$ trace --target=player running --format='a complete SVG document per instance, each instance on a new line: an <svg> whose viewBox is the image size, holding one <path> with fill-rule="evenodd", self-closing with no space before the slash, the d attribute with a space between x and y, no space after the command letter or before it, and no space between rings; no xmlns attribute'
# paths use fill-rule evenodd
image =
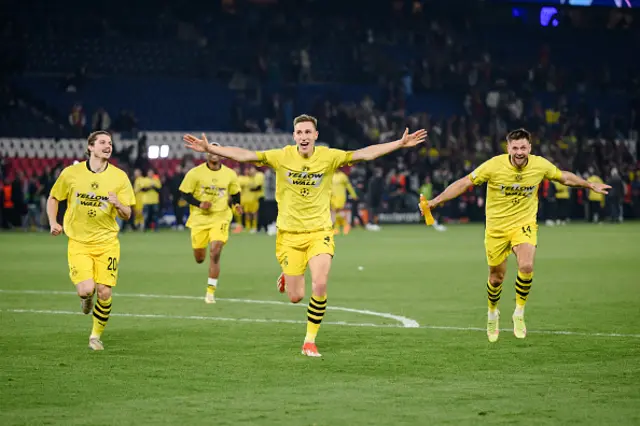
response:
<svg viewBox="0 0 640 426"><path fill-rule="evenodd" d="M337 170L333 176L331 200L330 199L332 220L334 224L334 234L340 234L340 227L342 227L345 235L347 235L350 231L351 227L346 219L344 210L347 199L347 191L354 202L358 200L358 198L353 187L350 182L348 176L340 170Z"/></svg>
<svg viewBox="0 0 640 426"><path fill-rule="evenodd" d="M89 160L66 167L53 185L47 203L47 214L49 219L51 235L57 236L64 232L68 237L68 254L69 274L81 300L82 313L87 314L93 309L93 326L89 339L89 347L93 350L103 350L104 346L101 339L112 309L112 287L116 286L120 260L120 246L118 238L119 227L116 222L116 215L125 221L130 218L136 195L125 172L109 163L112 152L112 137L107 131L97 131L90 134L87 141ZM67 200L67 208L62 227L57 221L59 201ZM97 299L94 307L92 298L97 287Z"/></svg>
<svg viewBox="0 0 640 426"><path fill-rule="evenodd" d="M256 152L236 147L222 147L208 144L205 134L201 140L191 135L184 135L186 146L195 151L206 152L242 162L258 162L273 168L276 174L276 198L278 205L276 256L282 268L283 273L278 281L279 292L286 291L292 303L298 303L304 298L305 292L304 274L308 264L312 277L312 293L307 312L307 331L302 348L302 353L307 356L320 357L315 340L327 306L327 283L334 250L334 238L330 210L331 185L334 172L344 165L359 161L369 161L404 147L412 147L424 141L427 133L423 129L409 135L408 128L400 140L383 144L374 145L352 152L315 146L318 135L316 118L306 115L295 118L293 137L297 145L260 152Z"/></svg>
<svg viewBox="0 0 640 426"><path fill-rule="evenodd" d="M186 225L191 231L192 246L196 263L202 263L205 259L208 246L210 259L207 290L204 301L209 304L215 303L215 292L217 288L220 271L220 260L222 249L228 240L229 228L232 218L232 211L229 206L229 196L234 210L241 215L242 211L240 205L240 188L236 172L223 165L218 155L208 153L206 162L190 170L186 175L179 188L182 198L190 204L190 213Z"/></svg>
<svg viewBox="0 0 640 426"><path fill-rule="evenodd" d="M516 306L512 317L515 337L522 339L526 337L526 328L524 318L524 308L532 286L538 227L536 221L538 206L538 186L544 178L567 185L588 188L600 194L606 194L610 186L600 183L591 183L568 171L561 171L545 158L531 154L531 134L522 128L511 132L507 136L507 144L508 154L498 155L482 164L470 174L449 185L442 193L425 203L427 208L431 209L462 194L472 185L487 183L485 243L487 261L489 266L489 276L487 285L488 299L488 308L487 334L489 342L497 342L499 334L499 315L498 304L507 267L507 259L512 251L516 254L518 269L515 285L516 297Z"/></svg>

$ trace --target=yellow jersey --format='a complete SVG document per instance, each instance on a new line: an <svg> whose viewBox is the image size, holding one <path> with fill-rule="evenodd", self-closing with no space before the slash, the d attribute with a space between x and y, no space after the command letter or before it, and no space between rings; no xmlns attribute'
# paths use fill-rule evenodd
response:
<svg viewBox="0 0 640 426"><path fill-rule="evenodd" d="M264 188L265 178L263 173L259 171L257 171L253 178L253 182L254 188L260 188L259 190L255 191L257 194L256 198L259 199L263 197L264 197Z"/></svg>
<svg viewBox="0 0 640 426"><path fill-rule="evenodd" d="M135 190L136 194L139 194L140 202L144 205L148 205L159 204L160 200L160 195L159 195L162 185L159 179L155 178L141 177L135 180ZM145 191L142 190L146 188L150 188L149 190Z"/></svg>
<svg viewBox="0 0 640 426"><path fill-rule="evenodd" d="M241 198L243 203L249 203L258 201L262 197L264 196L264 174L258 171L254 176L244 175L238 177L241 190ZM256 190L259 186L260 190Z"/></svg>
<svg viewBox="0 0 640 426"><path fill-rule="evenodd" d="M190 204L190 213L187 221L186 226L191 228L208 226L219 217L226 215L230 218L232 214L229 205L229 196L234 195L240 192L240 187L238 183L238 177L235 171L221 164L221 169L215 171L210 169L206 162L190 170L185 176L179 188L180 191L188 194L192 194L199 202L209 201L212 205L209 210L204 210Z"/></svg>
<svg viewBox="0 0 640 426"><path fill-rule="evenodd" d="M592 190L589 190L588 199L590 201L604 202L604 195L596 192ZM591 175L587 180L588 182L593 183L598 183L602 184L603 180L599 177L596 175Z"/></svg>
<svg viewBox="0 0 640 426"><path fill-rule="evenodd" d="M570 197L569 187L566 186L559 182L553 182L556 190L556 199L560 200L569 199Z"/></svg>
<svg viewBox="0 0 640 426"><path fill-rule="evenodd" d="M347 175L343 171L337 170L334 175L332 182L332 196L338 199L342 200L346 200L347 196L347 191L353 199L357 198L355 191L351 184Z"/></svg>
<svg viewBox="0 0 640 426"><path fill-rule="evenodd" d="M249 203L254 201L254 197L255 193L250 190L252 185L252 178L247 175L238 176L238 183L240 187L241 191L241 197L242 203Z"/></svg>
<svg viewBox="0 0 640 426"><path fill-rule="evenodd" d="M135 204L135 195L128 177L125 172L110 163L103 172L95 173L90 170L88 161L69 166L63 170L51 189L50 196L59 201L67 200L67 207L63 224L64 231L69 238L84 244L98 244L107 243L117 239L119 227L116 221L117 210L108 200L109 191L115 193L119 201L124 205L131 206Z"/></svg>
<svg viewBox="0 0 640 426"><path fill-rule="evenodd" d="M260 162L274 169L276 174L276 200L278 204L278 216L276 224L279 230L291 232L310 232L322 230L329 230L333 228L330 210L330 202L334 172L339 168L352 162L353 152L317 146L310 158L305 158L299 154L295 145L291 145L283 148L260 152L256 153Z"/></svg>
<svg viewBox="0 0 640 426"><path fill-rule="evenodd" d="M516 227L526 224L535 223L538 209L538 186L543 179L556 180L560 179L562 175L560 170L554 165L543 157L533 155L529 155L527 164L522 168L517 168L511 164L509 154L503 154L492 158L483 163L469 175L474 185L487 184L486 207L486 231L508 231Z"/></svg>

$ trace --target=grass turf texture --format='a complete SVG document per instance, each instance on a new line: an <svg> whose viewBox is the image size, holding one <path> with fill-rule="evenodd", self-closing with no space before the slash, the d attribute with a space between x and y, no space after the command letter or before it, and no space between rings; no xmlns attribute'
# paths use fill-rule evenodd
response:
<svg viewBox="0 0 640 426"><path fill-rule="evenodd" d="M329 305L403 315L424 326L450 326L482 330L421 329L396 327L398 320L329 309L324 321L391 325L395 327L323 325L317 342L323 359L310 359L300 355L308 296L300 306L247 303L224 298L286 301L274 288L279 269L274 257L274 239L263 235L232 235L223 255L217 305L205 305L206 266L193 262L188 233L122 234L122 256L111 318L103 338L106 350L97 354L86 348L92 318L73 314L17 313L16 309L80 312L78 297L70 294L25 294L22 290L74 291L67 274L66 239L40 234L1 233L0 240L1 285L0 300L0 424L214 424L218 425L495 424L640 424L640 248L640 223L619 226L574 225L558 228L541 228L534 281L527 308L528 337L521 342L507 329L495 345L486 340L486 274L482 226L455 226L441 234L423 226L389 226L379 233L353 232L350 236L336 236L337 252L329 283ZM503 290L501 328L510 328L514 299L515 263L512 259ZM136 297L132 294L185 295L193 299ZM576 335L534 333L540 330L585 333ZM248 322L252 320L286 320L300 323ZM634 336L597 336L593 333L617 333ZM121 316L117 314L155 315L147 318ZM210 320L206 317L222 317L228 320Z"/></svg>

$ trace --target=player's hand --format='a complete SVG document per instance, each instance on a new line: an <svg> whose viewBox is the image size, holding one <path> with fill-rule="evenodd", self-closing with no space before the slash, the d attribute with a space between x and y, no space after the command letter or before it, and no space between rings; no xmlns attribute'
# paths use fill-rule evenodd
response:
<svg viewBox="0 0 640 426"><path fill-rule="evenodd" d="M406 128L401 140L400 141L400 145L403 147L412 147L417 145L420 143L424 142L427 136L427 130L421 129L413 133L409 134L408 128Z"/></svg>
<svg viewBox="0 0 640 426"><path fill-rule="evenodd" d="M113 192L109 192L108 195L108 202L115 206L116 208L120 206L120 203L118 199L116 194Z"/></svg>
<svg viewBox="0 0 640 426"><path fill-rule="evenodd" d="M200 203L200 209L207 210L211 208L212 204L210 201L204 201Z"/></svg>
<svg viewBox="0 0 640 426"><path fill-rule="evenodd" d="M50 231L51 235L56 236L60 235L62 232L62 227L61 225L57 223L53 223L50 227Z"/></svg>
<svg viewBox="0 0 640 426"><path fill-rule="evenodd" d="M608 190L611 189L611 186L606 184L600 183L593 183L590 185L590 189L597 193L606 195L608 194Z"/></svg>
<svg viewBox="0 0 640 426"><path fill-rule="evenodd" d="M241 205L239 204L235 204L233 207L237 214L242 215L243 213L243 209Z"/></svg>
<svg viewBox="0 0 640 426"><path fill-rule="evenodd" d="M208 141L205 134L203 132L201 140L192 135L188 134L184 135L183 138L186 147L193 150L197 152L207 152Z"/></svg>
<svg viewBox="0 0 640 426"><path fill-rule="evenodd" d="M425 208L431 210L438 206L439 203L436 202L435 199L431 200L426 200L426 198L421 193L420 197L420 201L418 205L420 210L421 216L424 216L425 211L424 213Z"/></svg>

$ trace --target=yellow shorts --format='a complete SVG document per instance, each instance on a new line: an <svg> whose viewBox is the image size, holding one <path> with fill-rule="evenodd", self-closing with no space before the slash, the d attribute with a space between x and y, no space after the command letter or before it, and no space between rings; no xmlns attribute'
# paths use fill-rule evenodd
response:
<svg viewBox="0 0 640 426"><path fill-rule="evenodd" d="M208 227L203 227L191 228L191 234L192 248L197 249L206 248L212 241L220 241L225 244L228 240L229 232L229 221L220 221Z"/></svg>
<svg viewBox="0 0 640 426"><path fill-rule="evenodd" d="M346 198L342 197L331 197L330 204L332 210L336 211L344 209L346 204Z"/></svg>
<svg viewBox="0 0 640 426"><path fill-rule="evenodd" d="M256 200L254 201L250 201L241 203L243 210L244 213L251 214L257 213L259 209L259 202L260 201Z"/></svg>
<svg viewBox="0 0 640 426"><path fill-rule="evenodd" d="M120 253L120 245L119 240L97 245L92 245L86 244L69 239L68 246L68 253L69 275L74 285L87 280L93 279L95 283L111 286L116 286L119 267Z"/></svg>
<svg viewBox="0 0 640 426"><path fill-rule="evenodd" d="M327 231L320 231L304 233L294 233L278 230L276 240L276 256L285 274L293 276L304 275L309 259L320 254L328 254L333 256L335 248L333 230Z"/></svg>
<svg viewBox="0 0 640 426"><path fill-rule="evenodd" d="M508 231L491 231L487 230L485 233L485 245L487 261L489 266L498 266L507 259L511 252L512 248L520 244L526 243L537 246L537 236L538 226L536 223L532 223L512 229Z"/></svg>

